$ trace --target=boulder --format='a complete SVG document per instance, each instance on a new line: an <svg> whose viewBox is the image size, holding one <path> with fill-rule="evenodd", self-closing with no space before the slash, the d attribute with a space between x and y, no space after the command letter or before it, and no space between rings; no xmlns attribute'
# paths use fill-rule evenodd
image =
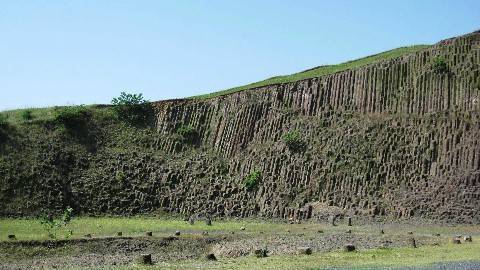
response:
<svg viewBox="0 0 480 270"><path fill-rule="evenodd" d="M254 251L254 256L258 258L268 257L266 256L268 256L267 252L268 254L268 250L266 249L258 249Z"/></svg>
<svg viewBox="0 0 480 270"><path fill-rule="evenodd" d="M146 265L152 265L153 263L151 254L141 254L137 259L138 263Z"/></svg>
<svg viewBox="0 0 480 270"><path fill-rule="evenodd" d="M309 247L303 247L299 248L299 254L307 255L311 255L312 253L312 249Z"/></svg>
<svg viewBox="0 0 480 270"><path fill-rule="evenodd" d="M356 248L355 247L353 244L346 244L344 247L344 251L348 252L352 252L355 251Z"/></svg>
<svg viewBox="0 0 480 270"><path fill-rule="evenodd" d="M212 253L210 253L205 256L207 260L211 261L215 261L217 260L216 256Z"/></svg>

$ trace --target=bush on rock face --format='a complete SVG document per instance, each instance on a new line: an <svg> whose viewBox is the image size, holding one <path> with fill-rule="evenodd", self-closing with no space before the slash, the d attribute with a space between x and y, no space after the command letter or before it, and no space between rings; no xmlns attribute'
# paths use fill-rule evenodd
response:
<svg viewBox="0 0 480 270"><path fill-rule="evenodd" d="M183 141L184 142L192 144L197 142L198 140L198 133L194 127L187 125L182 125L177 129L176 133L180 136Z"/></svg>
<svg viewBox="0 0 480 270"><path fill-rule="evenodd" d="M256 170L248 174L244 180L245 188L246 186L247 190L251 190L255 189L258 185L261 179L261 172Z"/></svg>
<svg viewBox="0 0 480 270"><path fill-rule="evenodd" d="M439 74L444 73L448 71L448 69L445 58L441 57L437 57L433 60L432 64L432 68L435 73Z"/></svg>
<svg viewBox="0 0 480 270"><path fill-rule="evenodd" d="M305 148L305 144L301 138L300 133L297 131L289 131L282 136L282 141L286 144L289 149L290 150L294 152L299 152L304 150Z"/></svg>

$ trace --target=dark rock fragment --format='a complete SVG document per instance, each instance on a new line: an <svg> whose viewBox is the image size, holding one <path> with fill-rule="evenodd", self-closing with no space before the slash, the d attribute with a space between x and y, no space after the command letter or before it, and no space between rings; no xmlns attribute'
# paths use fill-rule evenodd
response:
<svg viewBox="0 0 480 270"><path fill-rule="evenodd" d="M355 247L353 244L346 244L344 247L344 251L349 252L355 251L356 248Z"/></svg>
<svg viewBox="0 0 480 270"><path fill-rule="evenodd" d="M205 256L207 260L211 261L215 261L217 260L216 256L212 253L210 253Z"/></svg>
<svg viewBox="0 0 480 270"><path fill-rule="evenodd" d="M153 263L151 254L141 254L138 258L138 260L137 258L138 263L146 265L152 265Z"/></svg>
<svg viewBox="0 0 480 270"><path fill-rule="evenodd" d="M260 258L267 257L268 255L267 256L268 250L266 249L258 249L254 251L254 253L255 257Z"/></svg>

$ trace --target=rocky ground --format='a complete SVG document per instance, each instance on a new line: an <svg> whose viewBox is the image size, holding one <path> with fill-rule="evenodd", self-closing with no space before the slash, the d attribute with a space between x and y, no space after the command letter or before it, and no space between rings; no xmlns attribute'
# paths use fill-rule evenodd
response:
<svg viewBox="0 0 480 270"><path fill-rule="evenodd" d="M314 224L295 224L290 228L287 224L278 231L253 231L240 227L228 231L222 230L214 231L185 230L171 233L170 236L137 236L99 237L63 240L13 240L0 242L0 269L10 270L17 269L49 269L88 268L101 269L105 268L130 267L136 262L141 254L151 254L154 265L172 262L193 261L206 261L205 254L213 254L218 259L233 260L237 258L254 257L255 250L262 249L268 250L267 256L298 256L308 248L314 254L321 254L341 250L348 244L352 244L360 251L382 248L411 247L413 238L417 247L435 247L449 242L454 235L455 229L444 228L440 230L449 232L441 235L438 228L429 232L428 229L408 231L409 225L400 225L384 224L380 226L376 225L346 226L318 226ZM477 269L480 264L474 261L469 262L441 263L429 266L424 269ZM474 239L480 232L473 227L468 230L474 233Z"/></svg>

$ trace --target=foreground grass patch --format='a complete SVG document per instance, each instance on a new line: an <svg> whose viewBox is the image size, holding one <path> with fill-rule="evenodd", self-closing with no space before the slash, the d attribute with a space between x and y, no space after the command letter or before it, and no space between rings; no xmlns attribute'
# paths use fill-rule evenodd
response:
<svg viewBox="0 0 480 270"><path fill-rule="evenodd" d="M190 225L188 222L178 219L150 217L101 217L97 218L91 217L74 218L66 227L61 229L58 233L59 239L63 239L65 234L71 230L73 233L72 238L80 238L87 234L91 234L95 237L115 236L117 232L122 232L124 236L134 236L143 235L146 231L151 231L158 236L168 235L178 230L186 232L192 231L196 232L207 231L221 233L228 233L232 231L239 231L243 227L245 233L280 233L289 230L300 232L306 230L314 231L324 227L319 224L298 224L292 225L281 222L270 222L244 219L240 220L228 220L220 221L214 220L211 226L207 226L204 220L197 220L194 225ZM43 240L48 239L47 233L42 226L39 219L0 219L0 241L6 241L9 234L15 234L18 240Z"/></svg>

